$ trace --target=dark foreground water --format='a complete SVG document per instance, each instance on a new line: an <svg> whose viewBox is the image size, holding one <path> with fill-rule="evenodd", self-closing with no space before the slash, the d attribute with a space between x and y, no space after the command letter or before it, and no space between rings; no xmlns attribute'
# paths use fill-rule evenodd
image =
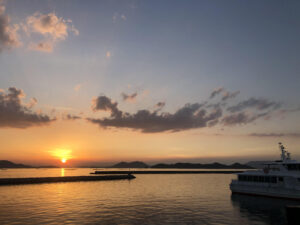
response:
<svg viewBox="0 0 300 225"><path fill-rule="evenodd" d="M146 175L136 175L136 179L132 180L62 183L9 186L0 186L0 224L219 224L286 224L285 211L285 205L298 204L300 202L236 195L231 195L228 184L235 175L227 174L190 174L154 175L148 174ZM71 175L87 175L92 169L12 169L10 170L0 170L0 177L52 176Z"/></svg>

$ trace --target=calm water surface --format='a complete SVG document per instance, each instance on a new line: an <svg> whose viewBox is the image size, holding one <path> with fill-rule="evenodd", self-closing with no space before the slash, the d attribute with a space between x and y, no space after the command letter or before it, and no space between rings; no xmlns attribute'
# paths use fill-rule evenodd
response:
<svg viewBox="0 0 300 225"><path fill-rule="evenodd" d="M228 183L236 176L229 174L172 174L168 175L158 174L148 174L146 175L136 175L136 179L132 180L62 183L9 186L0 186L0 224L245 224L286 224L285 211L284 205L298 204L300 202L235 195L231 196ZM0 177L28 177L86 175L93 169L12 169L8 170L0 170Z"/></svg>

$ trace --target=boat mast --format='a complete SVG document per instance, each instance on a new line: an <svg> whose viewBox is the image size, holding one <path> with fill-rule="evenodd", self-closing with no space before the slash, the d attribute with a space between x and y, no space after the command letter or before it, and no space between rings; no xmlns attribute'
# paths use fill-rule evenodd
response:
<svg viewBox="0 0 300 225"><path fill-rule="evenodd" d="M285 148L281 142L279 142L279 148L281 152L281 159L283 162L287 160L290 160L291 159L290 155L291 155L287 150L286 152Z"/></svg>
<svg viewBox="0 0 300 225"><path fill-rule="evenodd" d="M285 149L281 142L279 142L279 148L281 152L281 160L284 161L285 161L286 158L285 153Z"/></svg>

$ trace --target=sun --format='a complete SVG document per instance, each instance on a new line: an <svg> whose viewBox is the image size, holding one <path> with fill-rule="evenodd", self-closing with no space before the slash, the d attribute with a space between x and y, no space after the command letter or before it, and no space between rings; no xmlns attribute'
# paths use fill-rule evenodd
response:
<svg viewBox="0 0 300 225"><path fill-rule="evenodd" d="M59 148L55 149L51 151L49 151L51 155L61 162L62 163L64 164L68 162L67 161L73 158L72 154L72 150L63 148Z"/></svg>

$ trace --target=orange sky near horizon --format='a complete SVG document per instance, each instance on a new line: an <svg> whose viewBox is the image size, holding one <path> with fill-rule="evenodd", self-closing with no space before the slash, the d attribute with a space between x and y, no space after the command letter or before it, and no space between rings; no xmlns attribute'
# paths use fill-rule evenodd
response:
<svg viewBox="0 0 300 225"><path fill-rule="evenodd" d="M103 129L83 121L70 122L61 120L48 126L35 127L30 129L19 129L11 128L0 131L0 141L2 144L1 158L22 163L29 163L35 165L61 165L61 158L67 158L67 165L74 165L124 161L132 161L137 160L149 162L178 161L208 162L221 161L229 162L240 161L247 161L247 158L251 158L259 156L269 156L273 158L279 157L279 152L277 148L277 143L272 139L268 140L269 147L266 151L266 144L265 140L252 138L253 142L249 142L250 137L239 135L218 135L207 133L203 130L192 130L183 132L171 133L141 133L137 131L109 129ZM289 145L292 155L297 143L289 140ZM245 145L245 141L252 144Z"/></svg>

